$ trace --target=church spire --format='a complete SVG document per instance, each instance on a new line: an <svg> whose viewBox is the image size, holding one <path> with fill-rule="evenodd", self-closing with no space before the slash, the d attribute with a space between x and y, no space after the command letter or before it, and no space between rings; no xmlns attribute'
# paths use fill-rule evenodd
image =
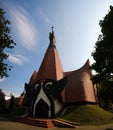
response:
<svg viewBox="0 0 113 130"><path fill-rule="evenodd" d="M49 37L50 43L49 47L51 48L52 47L56 47L55 44L56 42L53 29L54 27L52 25L51 30L51 32L49 32Z"/></svg>
<svg viewBox="0 0 113 130"><path fill-rule="evenodd" d="M51 33L50 31L49 36L50 42L45 54L42 62L40 67L38 71L37 78L36 78L37 80L44 79L48 79L59 80L63 78L63 70L60 60L55 44L55 38L54 34L53 27L51 27Z"/></svg>

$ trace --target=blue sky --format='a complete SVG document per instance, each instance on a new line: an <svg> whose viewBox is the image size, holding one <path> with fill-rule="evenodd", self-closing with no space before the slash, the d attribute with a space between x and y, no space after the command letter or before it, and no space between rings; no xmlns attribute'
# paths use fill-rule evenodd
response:
<svg viewBox="0 0 113 130"><path fill-rule="evenodd" d="M96 43L98 36L100 32L99 20L102 20L107 13L110 5L113 5L113 0L0 0L0 7L6 11L6 16L11 22L11 35L13 39L17 44L13 50L6 50L9 55L8 63L14 67L9 74L10 76L7 78L0 79L0 88L7 92L12 92L15 96L19 95L23 92L24 88L24 83L26 82L28 83L31 76L34 70L38 71L42 60L46 50L49 44L49 33L51 30L51 26L54 26L54 31L56 38L56 44L57 48L61 61L64 71L69 71L78 69L83 66L83 65L89 57L91 64L93 61L91 56L91 52L93 52L95 43Z"/></svg>

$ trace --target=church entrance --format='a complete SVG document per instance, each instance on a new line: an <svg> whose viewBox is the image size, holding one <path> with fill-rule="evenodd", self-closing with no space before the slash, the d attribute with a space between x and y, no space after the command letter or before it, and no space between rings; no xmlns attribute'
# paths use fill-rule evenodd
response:
<svg viewBox="0 0 113 130"><path fill-rule="evenodd" d="M37 117L44 118L48 118L49 107L47 103L42 99L40 99L36 106L35 113L36 118Z"/></svg>

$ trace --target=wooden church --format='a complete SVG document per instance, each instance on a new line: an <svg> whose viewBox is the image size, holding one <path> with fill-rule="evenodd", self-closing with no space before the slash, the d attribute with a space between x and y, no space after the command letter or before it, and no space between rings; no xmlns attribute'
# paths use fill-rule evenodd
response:
<svg viewBox="0 0 113 130"><path fill-rule="evenodd" d="M53 29L52 27L52 32L49 33L49 36L50 42L38 71L34 71L29 81L29 83L25 83L25 89L26 93L24 98L25 104L29 105L31 115L35 117L46 118L52 118L56 116L62 109L63 112L63 108L68 105L75 105L78 103L96 103L97 101L96 93L96 89L91 80L92 75L91 71L89 67L89 60L86 61L86 62L80 69L72 71L64 72L63 69L58 53L55 42L55 38Z"/></svg>

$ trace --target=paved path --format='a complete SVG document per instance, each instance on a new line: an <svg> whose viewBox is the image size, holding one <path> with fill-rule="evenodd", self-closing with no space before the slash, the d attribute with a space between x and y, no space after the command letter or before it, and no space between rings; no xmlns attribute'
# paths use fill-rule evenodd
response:
<svg viewBox="0 0 113 130"><path fill-rule="evenodd" d="M47 130L47 128L44 128L32 126L20 123L14 122L11 121L5 118L0 117L0 130ZM108 125L96 126L82 126L75 128L51 128L48 130L113 130L113 124L106 124Z"/></svg>

